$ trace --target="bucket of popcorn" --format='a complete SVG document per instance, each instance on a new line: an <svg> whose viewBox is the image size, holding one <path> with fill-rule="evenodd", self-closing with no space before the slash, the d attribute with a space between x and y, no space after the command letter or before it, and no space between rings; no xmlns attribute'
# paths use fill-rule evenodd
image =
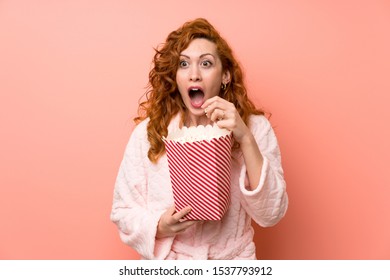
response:
<svg viewBox="0 0 390 280"><path fill-rule="evenodd" d="M163 139L166 149L169 169L173 192L175 207L177 212L187 206L191 206L192 210L184 219L189 220L221 220L228 208L230 203L231 152L233 142L232 133L226 129L222 129L215 125L200 126L188 128L186 127L170 132L167 137Z"/></svg>

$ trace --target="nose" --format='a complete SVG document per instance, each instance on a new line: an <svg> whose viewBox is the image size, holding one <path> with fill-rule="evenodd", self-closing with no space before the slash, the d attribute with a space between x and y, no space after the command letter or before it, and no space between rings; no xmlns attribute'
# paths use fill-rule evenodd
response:
<svg viewBox="0 0 390 280"><path fill-rule="evenodd" d="M192 65L192 67L191 67L189 75L190 75L190 81L200 81L201 79L201 75L200 70L198 66L199 65Z"/></svg>

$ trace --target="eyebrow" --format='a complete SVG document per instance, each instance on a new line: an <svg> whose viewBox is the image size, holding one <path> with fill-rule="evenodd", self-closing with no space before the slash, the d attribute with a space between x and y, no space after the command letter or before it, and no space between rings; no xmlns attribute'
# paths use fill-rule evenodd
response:
<svg viewBox="0 0 390 280"><path fill-rule="evenodd" d="M203 58L205 56L209 55L213 57L214 59L215 57L213 54L209 53L205 53L201 55L200 54L199 58ZM180 56L183 56L189 59L190 59L190 56L184 54L180 54Z"/></svg>

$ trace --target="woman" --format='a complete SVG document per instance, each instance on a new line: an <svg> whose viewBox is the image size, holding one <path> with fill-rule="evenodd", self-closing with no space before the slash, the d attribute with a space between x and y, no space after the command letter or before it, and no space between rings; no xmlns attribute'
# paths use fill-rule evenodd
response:
<svg viewBox="0 0 390 280"><path fill-rule="evenodd" d="M164 45L156 51L154 58L154 66L149 75L150 86L146 101L140 104L139 116L135 119L138 124L132 133L121 164L115 187L111 220L117 224L122 241L132 247L145 259L256 259L251 220L264 227L275 225L285 214L288 202L279 149L275 135L263 112L258 110L248 98L243 81L242 72L227 43L206 19L197 19L186 23L177 30L170 33ZM165 148L161 138L176 128L210 124L214 123L233 132L234 139L231 181L231 204L221 221L186 221L181 219L192 210L188 207L175 212Z"/></svg>

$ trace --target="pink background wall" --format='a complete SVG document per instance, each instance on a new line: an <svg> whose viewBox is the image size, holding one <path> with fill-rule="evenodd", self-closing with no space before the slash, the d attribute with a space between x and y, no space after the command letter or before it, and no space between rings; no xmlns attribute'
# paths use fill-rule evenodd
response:
<svg viewBox="0 0 390 280"><path fill-rule="evenodd" d="M0 0L0 259L122 259L139 258L133 250L121 243L116 228L109 220L114 181L133 123L139 97L144 93L154 47L163 42L168 33L186 21L200 16L208 18L228 40L245 69L251 96L257 103L273 114L271 121L279 138L290 199L290 208L285 218L276 227L264 229L256 227L258 257L266 259L390 259L390 178L389 174L390 112L390 2L386 0L347 1L312 1L308 0L288 1L119 1L99 0L47 1Z"/></svg>

